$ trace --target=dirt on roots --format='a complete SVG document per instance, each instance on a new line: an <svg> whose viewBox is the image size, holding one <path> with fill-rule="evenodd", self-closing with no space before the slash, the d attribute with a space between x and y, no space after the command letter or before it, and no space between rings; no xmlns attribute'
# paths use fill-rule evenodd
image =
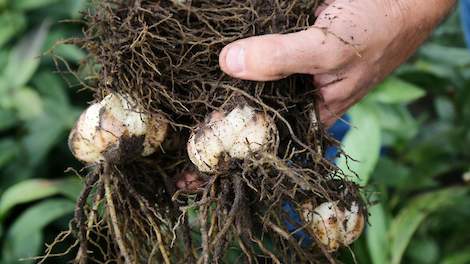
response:
<svg viewBox="0 0 470 264"><path fill-rule="evenodd" d="M170 120L172 131L159 153L123 164L109 162L89 168L89 174L85 177L86 185L78 202L71 232L65 232L48 248L45 258L54 256L53 246L69 235L75 235L79 239L70 252L76 252L75 263L335 263L335 256L327 252L314 238L295 212L301 212L301 207L306 201L316 205L326 201L339 201L345 208L353 201L361 200L357 185L347 180L334 164L324 158L325 148L339 145L319 122L318 110L314 102L320 100L313 85L311 76L295 75L275 82L259 82L236 80L224 74L219 68L218 56L224 46L238 39L269 33L287 33L308 29L315 21L313 14L320 2L316 0L158 0L151 1L136 0L106 1L93 1L84 17L84 38L69 40L89 52L89 56L83 66L88 72L86 79L80 78L84 87L93 91L98 101L111 92L128 94L148 113L161 113ZM214 174L198 173L205 183L197 191L189 193L175 188L176 176L185 171L196 171L186 154L186 143L192 130L211 112L241 102L246 103L270 116L274 119L280 135L272 138L280 143L275 151L254 154L244 160L233 161L225 172Z"/></svg>

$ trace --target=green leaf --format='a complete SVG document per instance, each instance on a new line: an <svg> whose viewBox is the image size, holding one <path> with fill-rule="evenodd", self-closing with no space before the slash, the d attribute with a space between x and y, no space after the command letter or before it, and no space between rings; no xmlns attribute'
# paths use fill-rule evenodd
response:
<svg viewBox="0 0 470 264"><path fill-rule="evenodd" d="M407 206L401 210L399 214L393 220L390 227L391 249L391 264L399 264L408 245L415 232L421 224L431 213L439 209L453 204L465 194L469 189L459 187L455 187L432 192L419 196L408 202Z"/></svg>
<svg viewBox="0 0 470 264"><path fill-rule="evenodd" d="M80 17L80 12L84 10L86 6L89 1L83 0L67 0L68 6L69 6L70 14L71 17L76 18Z"/></svg>
<svg viewBox="0 0 470 264"><path fill-rule="evenodd" d="M52 51L52 56L57 56L62 58L66 60L70 63L78 63L86 57L86 52L78 47L79 46L68 44L59 44L64 42L63 40L73 37L73 33L64 30L55 30L50 32L47 38L46 43L46 49Z"/></svg>
<svg viewBox="0 0 470 264"><path fill-rule="evenodd" d="M44 21L40 26L22 38L18 44L12 49L8 63L5 69L4 75L8 82L9 88L16 88L25 85L33 75L39 65L41 52L45 40L47 35L50 23L48 21Z"/></svg>
<svg viewBox="0 0 470 264"><path fill-rule="evenodd" d="M383 131L394 138L388 139L388 142L383 142L384 145L394 145L399 140L406 141L410 140L416 136L419 130L419 126L417 122L414 117L410 114L409 110L403 105L396 105L380 104L377 108L377 113L380 121L380 125Z"/></svg>
<svg viewBox="0 0 470 264"><path fill-rule="evenodd" d="M75 176L73 176L62 179L58 185L60 185L60 192L63 196L68 198L73 201L77 200L81 192L83 187L83 183L82 182L79 178Z"/></svg>
<svg viewBox="0 0 470 264"><path fill-rule="evenodd" d="M374 171L372 180L373 179L374 183L382 185L386 187L398 188L401 190L407 189L405 188L413 187L413 183L414 179L412 175L410 175L410 169L404 164L398 161L397 161L385 156L380 158Z"/></svg>
<svg viewBox="0 0 470 264"><path fill-rule="evenodd" d="M56 46L56 47L54 51L57 55L67 60L69 63L72 62L78 63L86 57L86 53L81 49L76 46L68 44L63 44Z"/></svg>
<svg viewBox="0 0 470 264"><path fill-rule="evenodd" d="M77 117L65 108L59 107L51 101L45 101L44 104L45 109L44 114L25 123L29 133L21 139L22 145L25 149L25 153L32 167L33 167L41 163L49 152L56 144L63 143L64 134L68 128L68 121L63 118L71 119Z"/></svg>
<svg viewBox="0 0 470 264"><path fill-rule="evenodd" d="M456 116L455 109L455 108L451 100L448 99L443 97L436 97L434 101L435 108L438 115L440 119L450 121L454 120L455 116Z"/></svg>
<svg viewBox="0 0 470 264"><path fill-rule="evenodd" d="M0 73L3 72L4 69L7 63L8 63L9 55L10 50L7 48L1 48L0 46ZM4 89L0 88L0 92ZM2 79L4 78L2 77L1 77ZM0 85L2 85L1 83Z"/></svg>
<svg viewBox="0 0 470 264"><path fill-rule="evenodd" d="M338 159L338 165L341 170L346 173L349 171L354 172L360 177L358 178L354 177L353 180L362 185L366 184L379 158L381 141L380 119L379 121L378 119L376 106L367 103L367 102L363 102L353 107L349 113L351 117L351 129L343 140L343 149L353 160L348 159L343 156Z"/></svg>
<svg viewBox="0 0 470 264"><path fill-rule="evenodd" d="M82 185L77 177L71 177L58 180L36 179L26 180L14 185L5 191L0 200L0 222L5 218L10 210L17 205L31 202L55 195L62 195L72 200L75 200L81 189Z"/></svg>
<svg viewBox="0 0 470 264"><path fill-rule="evenodd" d="M455 253L448 256L440 263L443 264L466 264L470 263L470 248L465 249L467 250L463 250L459 252L455 252Z"/></svg>
<svg viewBox="0 0 470 264"><path fill-rule="evenodd" d="M0 169L4 166L18 154L18 151L17 144L14 140L10 139L3 139L1 140L0 141ZM1 119L1 114L0 117Z"/></svg>
<svg viewBox="0 0 470 264"><path fill-rule="evenodd" d="M24 10L24 11L28 10L37 9L60 1L62 0L16 0L9 2L11 3L11 7L18 10Z"/></svg>
<svg viewBox="0 0 470 264"><path fill-rule="evenodd" d="M55 120L63 125L67 129L73 126L81 111L81 109L76 109L71 105L66 92L66 85L58 75L53 74L49 72L42 72L34 76L32 82L38 89L44 100L46 105L47 111L49 115L54 116Z"/></svg>
<svg viewBox="0 0 470 264"><path fill-rule="evenodd" d="M13 37L24 29L26 25L26 20L25 16L21 13L15 12L9 12L7 11L0 14L0 48L6 43Z"/></svg>
<svg viewBox="0 0 470 264"><path fill-rule="evenodd" d="M20 119L24 121L27 121L37 117L43 113L43 104L41 98L38 93L34 90L28 87L23 87L18 89L13 90L12 97L13 103L15 107Z"/></svg>
<svg viewBox="0 0 470 264"><path fill-rule="evenodd" d="M72 116L70 111L57 105L52 101L45 101L44 103L45 109L44 114L26 123L27 128L29 133L21 140L22 144L25 149L25 153L29 159L30 165L34 167L44 160L44 159L49 152L56 144L63 143L64 132L68 129L67 123L63 119L66 114L68 119L75 118L75 115Z"/></svg>
<svg viewBox="0 0 470 264"><path fill-rule="evenodd" d="M44 72L40 72L33 77L32 82L33 84L38 90L45 99L52 102L60 107L65 107L69 105L69 101L66 93L65 92L65 88L64 84L59 76L47 71Z"/></svg>
<svg viewBox="0 0 470 264"><path fill-rule="evenodd" d="M12 264L26 264L34 262L31 260L26 260L22 259L25 258L37 256L43 243L44 238L42 232L35 232L29 234L27 241L11 241L6 242L2 249L3 253L3 258L1 263ZM24 237L19 239L24 240Z"/></svg>
<svg viewBox="0 0 470 264"><path fill-rule="evenodd" d="M387 230L388 230L387 218L384 211L382 204L378 204L369 208L370 215L368 219L369 225L366 231L366 239L370 254L371 255L372 263L377 264L385 264L389 263L389 243Z"/></svg>
<svg viewBox="0 0 470 264"><path fill-rule="evenodd" d="M439 246L436 241L430 238L420 238L418 239L413 239L410 244L406 253L407 258L411 259L413 263L433 264L438 262L439 254Z"/></svg>
<svg viewBox="0 0 470 264"><path fill-rule="evenodd" d="M461 85L462 83L461 77L460 77L455 68L453 68L443 64L434 63L427 60L421 58L417 60L414 64L414 68L424 73L432 75L442 79L446 81L446 82L453 83L456 85Z"/></svg>
<svg viewBox="0 0 470 264"><path fill-rule="evenodd" d="M411 83L402 80L396 77L388 77L384 82L377 86L375 90L368 96L368 99L383 103L390 104L409 103L424 96L426 91Z"/></svg>
<svg viewBox="0 0 470 264"><path fill-rule="evenodd" d="M8 263L33 263L32 259L24 262L18 262L19 259L37 256L43 244L43 239L42 230L50 223L73 212L74 211L75 203L69 200L63 199L48 199L28 209L18 217L7 233L3 252L4 261Z"/></svg>
<svg viewBox="0 0 470 264"><path fill-rule="evenodd" d="M449 46L445 46L429 43L431 44L424 45L419 51L422 56L431 60L435 63L440 65L445 64L449 66L458 67L466 66L470 65L470 54L467 48L453 47Z"/></svg>
<svg viewBox="0 0 470 264"><path fill-rule="evenodd" d="M13 127L16 124L17 120L16 116L13 112L8 110L4 110L0 109L0 131L9 129Z"/></svg>

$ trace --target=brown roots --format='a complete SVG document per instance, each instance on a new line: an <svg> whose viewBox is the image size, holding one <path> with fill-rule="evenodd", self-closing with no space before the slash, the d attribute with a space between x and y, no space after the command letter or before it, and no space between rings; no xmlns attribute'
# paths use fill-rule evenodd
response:
<svg viewBox="0 0 470 264"><path fill-rule="evenodd" d="M170 179L158 174L158 169L142 161L125 166L120 166L109 163L99 165L90 172L86 179L85 186L77 202L75 214L71 227L72 232L64 233L68 236L73 233L77 236L79 243L74 244L66 253L78 246L74 263L103 263L107 262L122 263L192 263L193 251L183 251L184 247L191 244L189 229L186 221L178 223L182 218L170 198L174 188L170 190L166 187L174 184L169 182ZM45 260L50 257L63 255L61 254L53 253L55 242L62 242L65 237L59 236L53 244L47 248L45 255L39 259Z"/></svg>
<svg viewBox="0 0 470 264"><path fill-rule="evenodd" d="M281 159L271 154L263 153L241 163L235 164L233 169L226 173L211 177L207 185L201 188L199 197L191 200L189 207L182 207L183 213L188 214L189 208L196 208L199 215L199 222L193 229L199 229L201 240L202 250L197 263L264 263L269 260L275 263L335 263L334 257L318 243L312 242L314 237L306 223L296 218L303 204L309 202L316 206L327 201L340 201L340 206L349 207L353 201L357 201L361 199L356 185L349 181L344 180L338 175L322 175L315 171L314 166L304 165L300 166L292 161L293 156ZM303 156L305 164L315 164L313 160L308 160L307 155L293 151L292 155ZM228 258L233 247L238 248L237 260ZM173 200L186 200L177 194Z"/></svg>
<svg viewBox="0 0 470 264"><path fill-rule="evenodd" d="M138 160L126 165L101 164L89 177L76 211L75 222L80 248L75 258L77 263L114 261L120 263L312 263L335 262L335 258L317 243L298 215L303 203L309 202L315 206L326 201L339 201L344 206L361 199L356 185L345 179L344 175L323 155L326 147L338 144L319 122L318 110L314 102L319 101L310 76L295 75L276 82L255 82L236 80L223 74L218 65L218 54L225 45L235 40L261 34L294 32L308 28L314 21L313 12L321 1L311 0L121 0L92 1L92 7L85 17L84 38L69 41L86 49L91 55L86 63L87 81L82 84L93 91L98 100L110 92L127 93L148 112L165 114L170 121L174 130L160 152L145 160ZM237 102L241 99L274 119L279 132L279 148L272 152L255 153L245 160L234 160L225 171L212 175L200 173L206 184L193 194L175 190L175 176L186 170L195 170L186 154L186 142L192 129L211 112Z"/></svg>

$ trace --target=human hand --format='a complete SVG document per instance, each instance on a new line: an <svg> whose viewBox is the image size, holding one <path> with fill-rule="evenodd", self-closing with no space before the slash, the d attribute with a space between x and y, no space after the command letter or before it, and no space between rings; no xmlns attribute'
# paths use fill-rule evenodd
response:
<svg viewBox="0 0 470 264"><path fill-rule="evenodd" d="M222 70L235 78L260 81L275 80L283 78L294 73L311 74L315 85L319 90L323 100L319 102L321 122L329 126L350 107L366 95L368 91L400 65L413 53L451 9L456 0L326 0L316 13L319 17L313 27L304 31L282 35L276 34L252 37L234 42L226 46L220 54L219 63Z"/></svg>

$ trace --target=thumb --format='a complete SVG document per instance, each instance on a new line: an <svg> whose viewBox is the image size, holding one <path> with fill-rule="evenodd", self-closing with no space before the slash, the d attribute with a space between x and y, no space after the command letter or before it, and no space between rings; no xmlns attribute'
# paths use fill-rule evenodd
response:
<svg viewBox="0 0 470 264"><path fill-rule="evenodd" d="M242 79L259 81L278 80L294 73L311 74L323 73L337 66L344 57L335 47L341 47L342 43L335 37L318 28L313 27L307 30L283 35L279 34L266 35L253 37L236 41L226 46L219 55L219 63L222 70L229 75Z"/></svg>

